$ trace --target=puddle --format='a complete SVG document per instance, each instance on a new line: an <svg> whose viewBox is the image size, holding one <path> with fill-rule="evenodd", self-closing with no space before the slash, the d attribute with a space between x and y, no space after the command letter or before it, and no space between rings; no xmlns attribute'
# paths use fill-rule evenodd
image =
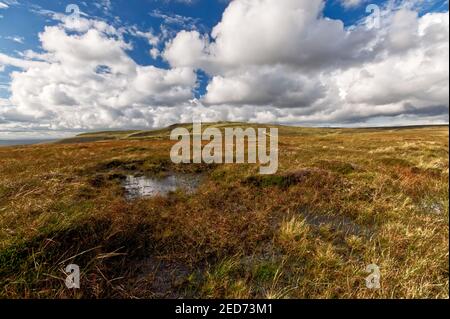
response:
<svg viewBox="0 0 450 319"><path fill-rule="evenodd" d="M125 195L127 199L132 199L159 196L164 196L179 189L181 189L189 193L193 192L198 188L201 181L201 177L194 175L171 175L161 178L142 176L136 176L128 175L123 183L125 190Z"/></svg>

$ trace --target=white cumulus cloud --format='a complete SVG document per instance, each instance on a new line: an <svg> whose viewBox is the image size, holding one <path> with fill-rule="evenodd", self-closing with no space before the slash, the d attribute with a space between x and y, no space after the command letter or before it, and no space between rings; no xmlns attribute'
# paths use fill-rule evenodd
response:
<svg viewBox="0 0 450 319"><path fill-rule="evenodd" d="M10 104L15 108L3 112L3 118L9 120L12 114L16 117L21 115L30 117L35 122L44 123L51 129L86 129L133 126L151 127L153 123L152 108L172 106L184 103L190 99L196 82L196 75L191 68L160 69L153 66L142 66L135 63L126 52L131 46L122 40L119 35L108 28L91 23L91 27L76 33L68 33L66 25L46 27L39 36L45 55L27 51L23 59L15 58L0 54L0 63L12 65L22 69L12 73Z"/></svg>
<svg viewBox="0 0 450 319"><path fill-rule="evenodd" d="M430 13L421 17L407 5L383 11L383 22L380 28L369 28L363 23L346 29L341 21L325 18L322 14L324 2L319 0L302 1L292 0L271 1L267 0L236 0L231 3L210 35L203 35L196 31L182 31L172 40L168 42L163 55L173 67L192 67L205 69L212 78L207 88L207 94L201 101L208 105L271 107L278 109L291 108L290 115L299 122L328 122L344 123L359 122L376 117L409 117L419 121L432 117L438 121L448 121L448 13Z"/></svg>

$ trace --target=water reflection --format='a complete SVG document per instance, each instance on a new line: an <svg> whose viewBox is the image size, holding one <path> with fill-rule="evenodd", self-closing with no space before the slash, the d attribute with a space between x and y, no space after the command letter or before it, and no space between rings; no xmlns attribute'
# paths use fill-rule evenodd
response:
<svg viewBox="0 0 450 319"><path fill-rule="evenodd" d="M198 188L200 181L200 177L192 175L170 175L166 177L160 178L141 176L137 177L131 175L126 177L124 184L127 199L133 199L143 197L163 196L182 188L185 191L190 193L194 191Z"/></svg>

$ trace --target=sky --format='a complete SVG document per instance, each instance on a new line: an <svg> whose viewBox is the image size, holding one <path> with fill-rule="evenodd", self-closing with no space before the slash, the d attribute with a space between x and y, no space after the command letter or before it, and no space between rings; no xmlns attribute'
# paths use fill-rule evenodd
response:
<svg viewBox="0 0 450 319"><path fill-rule="evenodd" d="M241 121L309 126L335 126L352 127L430 124L448 124L449 114L449 21L447 0L144 0L57 1L0 0L0 139L47 138L64 137L87 131L127 129L153 129L181 122L191 122L194 116L205 121Z"/></svg>

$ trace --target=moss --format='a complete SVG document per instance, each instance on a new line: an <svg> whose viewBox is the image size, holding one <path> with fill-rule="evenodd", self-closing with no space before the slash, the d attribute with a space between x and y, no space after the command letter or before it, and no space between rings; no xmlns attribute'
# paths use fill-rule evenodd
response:
<svg viewBox="0 0 450 319"><path fill-rule="evenodd" d="M288 187L289 185L289 178L285 176L273 175L269 175L263 176L260 175L256 176L252 176L248 177L245 181L245 183L253 186L265 188L263 187L271 187L275 186L280 187Z"/></svg>
<svg viewBox="0 0 450 319"><path fill-rule="evenodd" d="M255 280L262 282L272 281L275 277L278 271L279 267L277 264L269 262L265 262L260 264L255 268L253 276L254 276Z"/></svg>

